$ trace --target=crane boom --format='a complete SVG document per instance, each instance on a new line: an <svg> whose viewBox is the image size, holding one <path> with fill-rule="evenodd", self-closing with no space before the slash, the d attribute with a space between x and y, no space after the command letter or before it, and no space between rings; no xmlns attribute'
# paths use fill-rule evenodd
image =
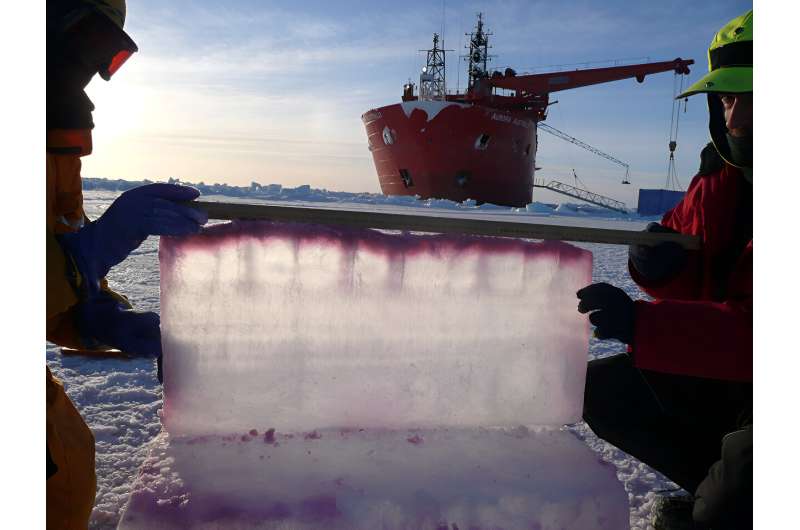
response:
<svg viewBox="0 0 800 530"><path fill-rule="evenodd" d="M674 61L657 62L623 66L525 75L509 75L492 77L488 80L492 87L514 90L525 93L542 95L554 92L630 78L635 78L642 83L646 75L669 71L673 71L678 74L689 74L688 66L695 63L692 59L686 60L677 57Z"/></svg>
<svg viewBox="0 0 800 530"><path fill-rule="evenodd" d="M627 179L629 172L629 165L610 155L557 129L542 122L538 122L536 127L550 134L574 144L593 153L617 164L625 168L626 172L625 177Z"/></svg>
<svg viewBox="0 0 800 530"><path fill-rule="evenodd" d="M446 100L482 105L523 115L537 122L545 120L551 92L566 90L629 78L635 78L642 83L647 75L670 71L684 75L689 73L689 65L694 64L694 60L678 58L672 61L656 62L614 67L544 73L545 74L517 75L510 67L502 74L498 71L475 80L473 85L463 94L447 94ZM494 91L498 88L512 90L511 94L498 94ZM417 98L412 95L406 94L403 101Z"/></svg>

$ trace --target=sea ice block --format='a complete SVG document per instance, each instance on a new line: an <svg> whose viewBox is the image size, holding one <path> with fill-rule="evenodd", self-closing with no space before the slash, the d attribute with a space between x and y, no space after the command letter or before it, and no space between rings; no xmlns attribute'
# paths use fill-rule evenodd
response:
<svg viewBox="0 0 800 530"><path fill-rule="evenodd" d="M119 526L121 530L234 529L306 530L618 530L628 528L627 496L613 469L560 425L580 419L589 325L576 311L576 291L591 280L591 254L568 245L504 239L397 233L263 222L233 222L186 239L161 239L162 327L165 372L163 429L140 471Z"/></svg>
<svg viewBox="0 0 800 530"><path fill-rule="evenodd" d="M541 243L503 238L411 234L335 228L306 224L241 221L210 228L193 238L161 238L161 319L164 356L164 423L172 435L226 433L265 425L284 431L348 427L397 428L557 425L579 421L581 414L589 323L576 310L575 292L591 280L591 253L560 242Z"/></svg>

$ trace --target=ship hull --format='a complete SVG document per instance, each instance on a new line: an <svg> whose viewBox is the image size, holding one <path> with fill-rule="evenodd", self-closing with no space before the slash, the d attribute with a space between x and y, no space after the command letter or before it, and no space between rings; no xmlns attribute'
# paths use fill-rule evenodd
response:
<svg viewBox="0 0 800 530"><path fill-rule="evenodd" d="M440 101L409 101L368 111L362 117L382 192L387 195L418 195L421 199L440 198L461 202L469 199L496 204L521 207L531 202L537 138L535 121L483 106Z"/></svg>

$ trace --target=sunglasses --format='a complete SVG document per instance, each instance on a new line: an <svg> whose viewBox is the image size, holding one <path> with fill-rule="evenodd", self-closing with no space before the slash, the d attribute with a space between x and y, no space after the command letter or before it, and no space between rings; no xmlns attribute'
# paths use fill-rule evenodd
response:
<svg viewBox="0 0 800 530"><path fill-rule="evenodd" d="M101 64L98 70L99 75L106 81L110 80L111 78L133 54L139 50L135 43L126 33L115 26L112 27L117 30L119 38L111 48L115 50L110 60Z"/></svg>

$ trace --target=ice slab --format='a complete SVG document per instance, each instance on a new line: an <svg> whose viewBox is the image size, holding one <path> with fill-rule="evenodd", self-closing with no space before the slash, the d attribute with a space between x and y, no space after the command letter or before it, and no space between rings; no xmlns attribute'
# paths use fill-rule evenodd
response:
<svg viewBox="0 0 800 530"><path fill-rule="evenodd" d="M587 320L576 311L575 291L591 281L591 253L563 243L446 235L402 234L298 224L241 221L213 227L196 236L182 239L161 238L161 318L164 355L164 424L173 435L227 433L259 425L270 425L282 431L343 427L400 428L537 425L560 425L580 420L589 330Z"/></svg>
<svg viewBox="0 0 800 530"><path fill-rule="evenodd" d="M627 496L611 465L600 463L595 453L568 432L552 429L517 429L355 430L323 430L290 434L259 430L226 435L176 438L164 432L156 440L134 486L132 496L119 525L120 530L228 529L335 530L515 530L617 530L629 528Z"/></svg>
<svg viewBox="0 0 800 530"><path fill-rule="evenodd" d="M580 419L589 325L575 310L575 291L591 280L591 254L565 244L486 238L342 230L311 225L237 222L214 227L188 239L161 239L162 335L164 350L164 426L139 474L119 526L123 530L195 529L354 530L513 530L615 530L628 528L628 499L612 468L575 437L557 426Z"/></svg>

